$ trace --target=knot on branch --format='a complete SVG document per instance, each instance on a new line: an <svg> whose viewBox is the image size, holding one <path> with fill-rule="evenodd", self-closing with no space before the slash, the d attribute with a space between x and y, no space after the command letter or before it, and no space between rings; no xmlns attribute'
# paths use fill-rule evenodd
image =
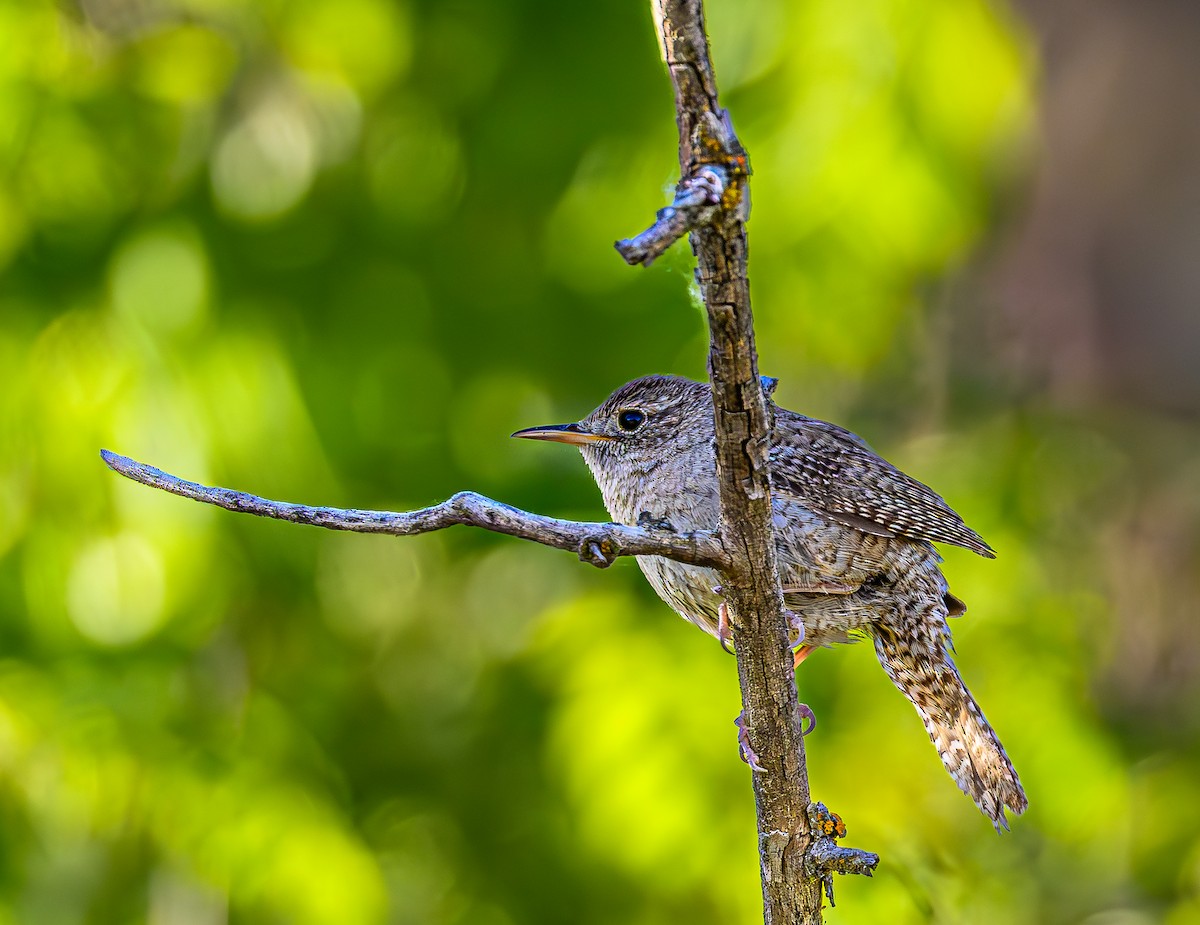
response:
<svg viewBox="0 0 1200 925"><path fill-rule="evenodd" d="M860 874L870 877L880 861L877 854L858 849L839 847L835 841L846 836L846 828L840 816L830 811L824 804L818 802L809 805L807 812L812 840L804 859L804 870L806 875L820 880L831 907L835 906L833 890L833 873L848 874Z"/></svg>
<svg viewBox="0 0 1200 925"><path fill-rule="evenodd" d="M579 543L578 554L580 561L602 569L609 567L620 554L617 544L609 537L597 536L587 536Z"/></svg>

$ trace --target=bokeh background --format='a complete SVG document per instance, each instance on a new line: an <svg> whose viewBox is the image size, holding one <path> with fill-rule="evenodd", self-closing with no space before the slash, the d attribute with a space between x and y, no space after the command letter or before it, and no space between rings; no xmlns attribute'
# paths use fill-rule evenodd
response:
<svg viewBox="0 0 1200 925"><path fill-rule="evenodd" d="M760 903L749 773L735 753L735 662L655 600L631 562L600 573L562 553L466 529L406 540L345 535L240 517L149 491L106 472L96 453L103 445L193 478L309 503L406 509L470 488L557 516L602 517L598 494L572 450L508 440L516 427L580 417L621 381L652 371L704 375L705 333L682 246L647 271L624 267L610 243L645 226L676 178L672 103L645 2L524 0L0 0L0 923L48 923L754 923ZM718 77L755 166L751 269L761 355L783 404L844 423L947 497L1000 553L993 563L950 548L945 568L971 613L954 624L961 668L1003 737L1029 791L1031 810L1000 838L946 777L917 720L863 646L818 653L800 671L801 692L821 721L809 744L814 793L847 818L851 842L883 854L877 877L841 882L830 923L1200 923L1200 95L1200 9L1194 2L1025 0L1014 7L974 0L709 0Z"/></svg>

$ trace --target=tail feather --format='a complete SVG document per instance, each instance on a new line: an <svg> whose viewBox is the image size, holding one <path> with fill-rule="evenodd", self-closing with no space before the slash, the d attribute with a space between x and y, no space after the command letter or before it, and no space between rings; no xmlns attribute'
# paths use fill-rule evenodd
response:
<svg viewBox="0 0 1200 925"><path fill-rule="evenodd" d="M1027 799L1016 772L996 734L986 720L979 706L967 688L940 640L908 639L885 626L875 625L876 649L880 662L895 685L915 706L944 765L959 786L1000 831L1008 828L1006 809L1019 816L1027 807Z"/></svg>

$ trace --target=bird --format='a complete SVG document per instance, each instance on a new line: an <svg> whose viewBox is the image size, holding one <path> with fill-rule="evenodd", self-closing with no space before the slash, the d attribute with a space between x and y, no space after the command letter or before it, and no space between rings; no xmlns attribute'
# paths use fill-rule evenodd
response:
<svg viewBox="0 0 1200 925"><path fill-rule="evenodd" d="M948 618L965 613L965 605L950 593L934 543L956 545L992 559L996 553L937 493L884 460L859 436L839 426L770 404L771 424L769 459L773 525L781 583L798 664L815 649L868 637L887 676L916 709L948 773L999 831L1008 829L1007 810L1018 816L1027 809L1027 798L1011 760L955 666ZM649 520L682 532L718 530L720 517L711 386L681 377L651 374L623 385L578 422L525 428L511 436L576 445L614 522L634 525ZM728 633L718 571L657 556L638 556L638 565L659 597L676 612L725 644Z"/></svg>

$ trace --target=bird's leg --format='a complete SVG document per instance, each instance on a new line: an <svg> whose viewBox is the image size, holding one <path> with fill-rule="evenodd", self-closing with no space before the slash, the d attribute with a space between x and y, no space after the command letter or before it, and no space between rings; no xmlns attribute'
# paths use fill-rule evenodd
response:
<svg viewBox="0 0 1200 925"><path fill-rule="evenodd" d="M783 594L820 594L845 595L854 593L861 588L861 583L852 583L830 578L815 578L805 579L782 588ZM798 636L790 641L795 650L793 670L797 669L814 650L813 646L801 645L804 638L804 626L799 616L791 611L787 611L793 629L798 631Z"/></svg>
<svg viewBox="0 0 1200 925"><path fill-rule="evenodd" d="M783 594L813 593L844 594L854 593L860 586L831 580L810 583L799 586L790 586L782 588ZM791 610L784 610L790 626L789 639L789 646L793 648L800 647L797 651L794 667L798 667L811 651L812 647L801 646L805 633L804 625L800 616ZM722 600L718 607L717 637L720 644L726 652L732 654L729 644L732 636L727 603ZM713 594L721 594L722 586L713 586Z"/></svg>
<svg viewBox="0 0 1200 925"><path fill-rule="evenodd" d="M814 650L811 646L802 645L805 634L805 629L800 615L790 610L785 610L785 615L789 624L789 645L797 648L794 658L794 669ZM759 763L757 756L750 743L743 710L735 719L738 732L739 755L755 772L766 771ZM717 637L724 651L731 652L728 643L731 637L731 630L727 603L723 599L718 606ZM809 706L803 703L797 703L797 714L801 721L801 735L806 736L815 729L816 721L815 714ZM722 591L721 586L717 586L712 589L717 595ZM828 593L850 593L851 589L845 592L825 592Z"/></svg>
<svg viewBox="0 0 1200 925"><path fill-rule="evenodd" d="M759 762L754 749L750 744L750 735L745 723L745 709L732 721L738 728L738 754L746 764L750 764L750 769L761 773L765 770ZM788 626L788 644L800 646L796 651L796 665L805 660L812 651L811 645L799 645L804 642L804 623L799 614L792 611L784 611ZM716 636L721 644L721 648L730 651L726 644L730 635L730 609L723 600L716 610ZM800 720L800 735L807 735L817 727L817 717L807 703L796 703L796 714ZM719 585L713 589L713 594L721 594L721 589Z"/></svg>
<svg viewBox="0 0 1200 925"><path fill-rule="evenodd" d="M641 511L637 520L637 525L646 529L661 530L672 533L676 532L672 524L664 517L656 517L649 511Z"/></svg>
<svg viewBox="0 0 1200 925"><path fill-rule="evenodd" d="M805 629L801 616L791 610L787 610L786 615L790 624L789 643L791 647L795 649L793 671L814 651L815 646L804 645Z"/></svg>
<svg viewBox="0 0 1200 925"><path fill-rule="evenodd" d="M729 654L733 654L732 650L729 646L729 642L731 638L731 630L727 603L722 600L719 605L718 612L717 638L722 648Z"/></svg>
<svg viewBox="0 0 1200 925"><path fill-rule="evenodd" d="M790 610L786 610L785 614L788 619L791 630L789 637L790 645L795 649L793 667L793 672L814 651L814 647L802 644L805 637L805 629L801 616ZM807 720L809 724L807 730L802 729L802 735L806 735L814 730L816 723L815 714L807 704L798 703L798 713L802 720Z"/></svg>
<svg viewBox="0 0 1200 925"><path fill-rule="evenodd" d="M734 654L729 645L732 635L727 602L721 600L718 607L718 619L716 636L723 650L729 654ZM712 592L717 595L721 594L723 589L721 585L712 587Z"/></svg>

